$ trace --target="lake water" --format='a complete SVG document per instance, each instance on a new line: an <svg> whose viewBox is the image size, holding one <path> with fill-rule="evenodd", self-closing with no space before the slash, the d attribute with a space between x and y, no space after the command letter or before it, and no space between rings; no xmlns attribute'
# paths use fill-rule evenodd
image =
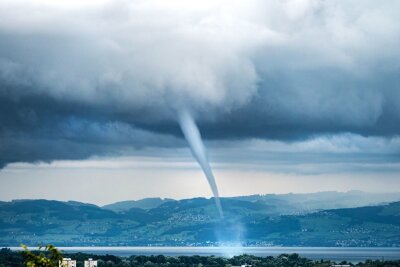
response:
<svg viewBox="0 0 400 267"><path fill-rule="evenodd" d="M119 256L142 255L166 255L171 256L210 255L230 257L235 255L248 254L258 256L276 256L285 253L297 253L304 257L316 260L323 259L328 259L338 261L344 260L353 262L364 261L367 259L383 259L387 260L396 259L400 259L400 248L340 248L336 247L332 248L322 247L58 247L65 252L82 252L91 253L99 255L109 254ZM21 248L10 248L18 251Z"/></svg>

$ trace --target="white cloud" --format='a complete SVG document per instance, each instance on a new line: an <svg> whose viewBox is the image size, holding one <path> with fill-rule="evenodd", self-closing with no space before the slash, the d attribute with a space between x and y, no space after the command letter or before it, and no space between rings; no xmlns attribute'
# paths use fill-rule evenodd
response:
<svg viewBox="0 0 400 267"><path fill-rule="evenodd" d="M160 109L159 117L174 116L174 110L185 104L196 111L208 111L203 117L212 117L211 110L219 109L225 112L245 104L256 94L260 71L313 68L332 66L356 72L370 69L372 65L384 59L389 62L399 56L398 37L400 30L395 10L399 2L381 3L370 1L344 3L336 1L220 1L164 1L157 0L145 1L105 1L2 1L0 5L0 31L9 41L0 52L0 58L22 68L22 72L28 76L36 93L44 93L56 98L107 106L124 110L141 107L156 107ZM0 68L0 75L6 79L12 76L9 69ZM374 114L379 114L379 100Z"/></svg>

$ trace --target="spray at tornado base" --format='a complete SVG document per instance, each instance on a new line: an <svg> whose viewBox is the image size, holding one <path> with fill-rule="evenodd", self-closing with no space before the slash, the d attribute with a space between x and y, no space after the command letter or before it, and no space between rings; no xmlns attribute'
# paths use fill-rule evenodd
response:
<svg viewBox="0 0 400 267"><path fill-rule="evenodd" d="M234 255L243 254L242 243L244 231L244 227L240 221L225 221L223 211L220 200L217 184L208 160L204 144L203 144L200 132L191 114L186 110L181 110L179 113L179 122L181 129L193 155L202 169L207 179L214 196L215 201L221 220L221 224L217 225L214 231L223 255L229 257L233 257Z"/></svg>
<svg viewBox="0 0 400 267"><path fill-rule="evenodd" d="M189 112L185 110L179 112L179 123L184 136L188 143L190 147L192 153L194 157L197 161L202 169L207 179L213 194L217 208L219 212L221 219L224 217L222 208L219 196L218 188L212 171L208 161L205 148L198 128L193 118Z"/></svg>

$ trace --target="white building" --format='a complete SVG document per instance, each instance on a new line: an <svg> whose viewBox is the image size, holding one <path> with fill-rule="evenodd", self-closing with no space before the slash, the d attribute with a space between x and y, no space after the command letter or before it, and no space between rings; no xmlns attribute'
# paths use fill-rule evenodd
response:
<svg viewBox="0 0 400 267"><path fill-rule="evenodd" d="M63 260L61 261L59 261L59 267L76 267L76 260L72 260L71 258L63 258Z"/></svg>
<svg viewBox="0 0 400 267"><path fill-rule="evenodd" d="M97 264L97 260L92 260L94 259L90 258L89 259L84 261L84 267L95 267L99 266Z"/></svg>

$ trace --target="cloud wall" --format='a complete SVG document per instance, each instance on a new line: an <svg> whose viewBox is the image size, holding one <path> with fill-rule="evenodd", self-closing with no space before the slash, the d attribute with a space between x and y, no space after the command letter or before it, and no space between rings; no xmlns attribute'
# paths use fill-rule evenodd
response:
<svg viewBox="0 0 400 267"><path fill-rule="evenodd" d="M392 138L400 134L400 25L398 21L400 6L398 1L261 1L167 1L154 0L114 1L37 1L5 0L0 3L0 135L1 165L11 162L61 159L67 157L59 149L49 154L44 145L49 142L60 144L66 140L79 147L91 141L91 145L82 153L75 152L77 159L100 154L114 154L130 145L137 147L182 147L181 134L177 125L177 110L185 108L193 114L206 139L228 140L241 140L255 138L267 140L296 141L328 134L352 133L357 135ZM139 133L137 138L125 138L128 132ZM122 140L117 146L115 140Z"/></svg>

